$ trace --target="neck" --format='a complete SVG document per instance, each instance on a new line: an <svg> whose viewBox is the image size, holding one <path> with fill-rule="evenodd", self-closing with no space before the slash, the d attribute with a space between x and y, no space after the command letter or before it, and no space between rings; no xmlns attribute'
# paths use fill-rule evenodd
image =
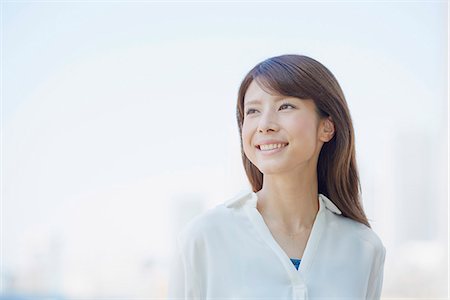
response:
<svg viewBox="0 0 450 300"><path fill-rule="evenodd" d="M268 175L264 175L263 182L263 188L257 192L258 198L257 208L264 217L265 221L276 224L281 227L290 232L311 228L313 224L319 208L317 175L315 171L309 174L305 173L301 174Z"/></svg>

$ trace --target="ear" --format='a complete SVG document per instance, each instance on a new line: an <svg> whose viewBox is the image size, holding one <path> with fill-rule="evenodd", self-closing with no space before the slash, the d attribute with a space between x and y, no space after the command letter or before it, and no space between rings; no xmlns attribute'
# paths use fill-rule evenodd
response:
<svg viewBox="0 0 450 300"><path fill-rule="evenodd" d="M325 118L320 121L320 131L319 136L320 140L324 142L328 142L333 138L335 131L334 123L331 117L330 116Z"/></svg>

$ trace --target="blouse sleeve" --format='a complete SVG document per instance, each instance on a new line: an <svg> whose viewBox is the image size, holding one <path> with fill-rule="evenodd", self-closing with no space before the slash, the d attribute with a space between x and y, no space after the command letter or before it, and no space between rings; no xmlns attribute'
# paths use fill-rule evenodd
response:
<svg viewBox="0 0 450 300"><path fill-rule="evenodd" d="M386 249L382 246L381 250L375 259L371 274L370 274L366 299L373 300L379 300L381 296L382 287L383 283L383 277L385 257Z"/></svg>
<svg viewBox="0 0 450 300"><path fill-rule="evenodd" d="M195 281L193 269L189 267L190 265L187 257L189 257L187 246L183 243L183 239L179 236L176 243L176 248L170 264L169 278L168 291L168 300L190 300L199 299L196 290L195 285Z"/></svg>

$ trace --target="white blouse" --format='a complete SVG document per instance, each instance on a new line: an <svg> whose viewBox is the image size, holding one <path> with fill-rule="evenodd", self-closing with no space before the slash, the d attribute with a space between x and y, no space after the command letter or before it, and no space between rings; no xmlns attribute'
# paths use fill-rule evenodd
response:
<svg viewBox="0 0 450 300"><path fill-rule="evenodd" d="M385 249L379 237L365 225L342 216L340 210L325 195L319 194L319 208L298 271L284 251L275 240L256 207L257 193L247 192L213 208L191 220L178 236L176 253L172 263L169 285L169 299L301 299L339 300L350 299L379 299L382 286Z"/></svg>

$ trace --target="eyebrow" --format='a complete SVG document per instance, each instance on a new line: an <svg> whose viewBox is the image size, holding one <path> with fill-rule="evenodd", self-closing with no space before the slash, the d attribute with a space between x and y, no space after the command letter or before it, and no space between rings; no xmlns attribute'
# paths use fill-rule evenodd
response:
<svg viewBox="0 0 450 300"><path fill-rule="evenodd" d="M258 104L262 101L258 99L254 99L246 102L244 102L244 106L254 104ZM274 99L275 97L275 102L280 102L278 101L286 100L288 98L293 98L289 96L275 96Z"/></svg>

